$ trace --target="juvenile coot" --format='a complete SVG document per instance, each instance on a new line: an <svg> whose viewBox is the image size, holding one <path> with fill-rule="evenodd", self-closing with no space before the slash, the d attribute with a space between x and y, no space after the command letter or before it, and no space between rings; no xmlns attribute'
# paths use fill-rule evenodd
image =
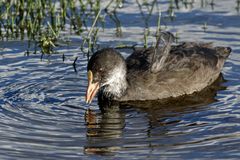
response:
<svg viewBox="0 0 240 160"><path fill-rule="evenodd" d="M164 33L165 37L167 34L169 38L161 39L165 42L163 46L159 46L136 50L125 60L119 52L111 48L107 48L97 51L89 60L87 69L88 71L88 86L86 94L86 102L90 103L99 90L99 97L106 100L123 101L132 101L159 100L169 98L173 98L194 93L200 91L214 82L218 77L223 67L225 61L231 52L231 48L227 47L215 47L208 43L204 43L186 42L179 45L171 45L172 37L171 33Z"/></svg>

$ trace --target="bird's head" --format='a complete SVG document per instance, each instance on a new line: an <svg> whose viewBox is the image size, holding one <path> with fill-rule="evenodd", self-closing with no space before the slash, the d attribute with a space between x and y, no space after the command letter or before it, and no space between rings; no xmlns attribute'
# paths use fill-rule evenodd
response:
<svg viewBox="0 0 240 160"><path fill-rule="evenodd" d="M113 49L107 48L108 49L104 49L100 50L93 54L88 63L87 71L88 75L88 85L86 93L86 102L90 104L96 94L100 88L102 88L104 93L118 97L121 96L122 92L126 89L126 66L124 58L117 51Z"/></svg>

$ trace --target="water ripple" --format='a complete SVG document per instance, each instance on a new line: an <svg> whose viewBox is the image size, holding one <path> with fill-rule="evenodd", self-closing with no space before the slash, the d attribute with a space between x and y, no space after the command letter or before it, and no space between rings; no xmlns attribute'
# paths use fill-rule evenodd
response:
<svg viewBox="0 0 240 160"><path fill-rule="evenodd" d="M0 148L0 159L211 159L239 159L240 131L240 84L240 75L239 71L240 65L240 48L238 43L239 37L239 22L234 22L237 17L232 12L228 13L226 9L230 5L222 5L225 1L220 1L215 13L208 19L215 22L209 22L207 31L203 32L201 28L206 19L211 15L208 9L193 9L193 13L187 9L178 11L177 15L180 20L171 22L174 27L169 26L171 30L180 34L181 40L196 40L196 36L201 41L213 41L218 45L232 46L233 51L223 69L223 74L226 81L222 85L221 89L210 94L206 92L201 102L182 105L176 103L163 106L158 104L129 104L122 106L113 106L101 112L95 98L91 106L85 104L84 97L87 83L86 72L87 57L80 55L77 62L77 72L72 68L73 57L79 53L78 48L74 47L65 48L58 51L65 54L66 61L62 61L62 55L53 55L47 59L40 60L40 55L24 56L24 42L13 42L9 41L6 45L5 52L0 54ZM127 34L123 34L122 40L128 43L142 39L143 28L133 23L126 30ZM115 38L109 34L114 31L110 29L107 33L100 37L100 42L104 44L107 42L118 43L120 38ZM131 16L139 18L137 7L130 7L127 22ZM119 15L127 17L124 11ZM165 1L160 3L164 5Z"/></svg>

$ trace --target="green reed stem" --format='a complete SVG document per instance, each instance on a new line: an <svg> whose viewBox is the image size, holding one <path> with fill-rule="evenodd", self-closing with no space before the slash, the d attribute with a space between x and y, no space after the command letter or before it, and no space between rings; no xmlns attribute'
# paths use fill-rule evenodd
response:
<svg viewBox="0 0 240 160"><path fill-rule="evenodd" d="M88 42L88 50L90 45L91 47L90 41L91 40L89 40L91 35L92 35L93 30L96 24L102 9L100 9L97 14L91 27L86 38L84 40L81 46L81 47L83 51L83 48L86 42Z"/></svg>

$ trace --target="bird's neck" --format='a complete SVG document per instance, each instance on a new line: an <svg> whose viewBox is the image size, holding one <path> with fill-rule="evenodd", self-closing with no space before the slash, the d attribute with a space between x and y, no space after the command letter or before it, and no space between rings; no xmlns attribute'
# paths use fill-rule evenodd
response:
<svg viewBox="0 0 240 160"><path fill-rule="evenodd" d="M120 98L121 97L124 95L126 90L128 86L127 81L127 76L126 78L127 72L127 70L125 64L123 64L113 69L113 70L109 75L109 77L106 84L103 89L103 93L108 97Z"/></svg>

